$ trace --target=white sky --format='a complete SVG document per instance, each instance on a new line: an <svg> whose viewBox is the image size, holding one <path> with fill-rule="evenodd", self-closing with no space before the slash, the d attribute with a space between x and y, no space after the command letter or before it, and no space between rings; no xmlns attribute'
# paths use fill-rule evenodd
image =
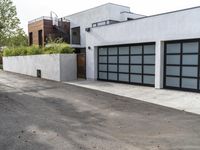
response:
<svg viewBox="0 0 200 150"><path fill-rule="evenodd" d="M56 12L59 17L61 17L75 13L80 11L100 5L106 3L110 2L123 5L128 6L130 7L132 12L141 14L146 15L151 15L181 9L198 6L200 6L200 0L13 0L13 1L17 8L18 16L19 17L21 21L21 25L27 33L27 25L28 21L29 21L42 16L50 16L50 11L52 11Z"/></svg>

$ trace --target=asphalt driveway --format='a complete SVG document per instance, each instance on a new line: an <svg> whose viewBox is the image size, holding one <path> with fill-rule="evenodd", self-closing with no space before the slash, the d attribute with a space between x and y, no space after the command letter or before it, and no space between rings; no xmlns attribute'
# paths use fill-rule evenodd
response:
<svg viewBox="0 0 200 150"><path fill-rule="evenodd" d="M200 150L200 116L144 102L137 100L121 97L97 91L50 81L37 79L25 76L2 72L0 72L0 149L3 150Z"/></svg>

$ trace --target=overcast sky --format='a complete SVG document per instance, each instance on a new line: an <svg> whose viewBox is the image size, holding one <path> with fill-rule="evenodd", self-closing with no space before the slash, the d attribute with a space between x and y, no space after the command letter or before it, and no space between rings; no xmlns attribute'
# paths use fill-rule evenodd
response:
<svg viewBox="0 0 200 150"><path fill-rule="evenodd" d="M27 24L30 20L43 16L50 16L50 11L52 11L56 12L59 17L61 17L75 13L80 11L100 5L106 3L110 2L123 5L128 6L130 7L132 12L141 14L146 15L151 15L181 9L198 6L200 6L200 0L13 0L13 1L17 8L18 16L19 17L21 21L21 25L27 33Z"/></svg>

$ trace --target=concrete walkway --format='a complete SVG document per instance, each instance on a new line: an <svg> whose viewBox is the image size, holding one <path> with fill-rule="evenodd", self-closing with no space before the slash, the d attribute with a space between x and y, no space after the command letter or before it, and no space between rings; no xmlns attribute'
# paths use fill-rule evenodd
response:
<svg viewBox="0 0 200 150"><path fill-rule="evenodd" d="M97 81L79 80L81 81L65 82L68 84L74 85L91 89L93 89L105 92L110 93L121 96L123 96L151 103L169 107L174 108L180 110L182 110L193 113L200 114L200 94L198 93L186 92L171 90L160 89L156 89L151 87L137 86L125 84L114 83L108 82Z"/></svg>

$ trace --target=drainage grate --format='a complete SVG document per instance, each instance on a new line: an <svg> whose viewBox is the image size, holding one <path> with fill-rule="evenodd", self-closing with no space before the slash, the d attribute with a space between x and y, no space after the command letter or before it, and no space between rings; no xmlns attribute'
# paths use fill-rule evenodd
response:
<svg viewBox="0 0 200 150"><path fill-rule="evenodd" d="M37 77L40 78L41 78L41 70L38 69L37 72Z"/></svg>

